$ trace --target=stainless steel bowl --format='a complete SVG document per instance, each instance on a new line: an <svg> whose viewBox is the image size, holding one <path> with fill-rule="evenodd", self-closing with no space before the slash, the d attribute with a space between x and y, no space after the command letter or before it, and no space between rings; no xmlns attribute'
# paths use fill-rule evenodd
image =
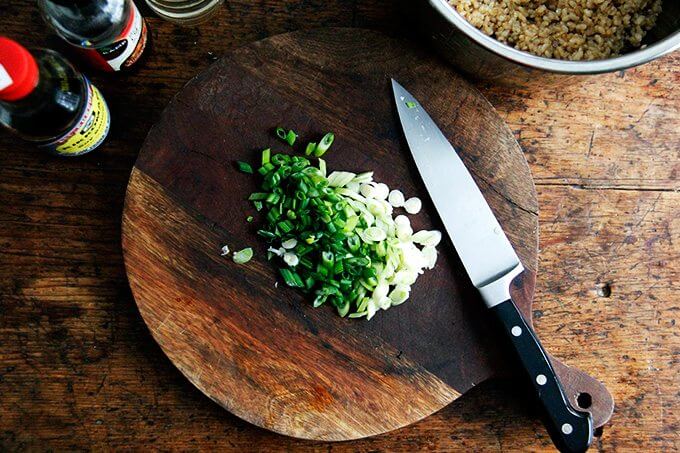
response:
<svg viewBox="0 0 680 453"><path fill-rule="evenodd" d="M424 0L422 9L425 31L445 57L462 70L475 78L488 79L521 86L539 76L547 80L564 80L565 76L595 74L618 71L648 62L680 48L680 0L665 0L656 25L645 37L642 48L633 50L621 56L602 60L586 61L569 61L540 57L508 46L486 35L470 24L445 0Z"/></svg>

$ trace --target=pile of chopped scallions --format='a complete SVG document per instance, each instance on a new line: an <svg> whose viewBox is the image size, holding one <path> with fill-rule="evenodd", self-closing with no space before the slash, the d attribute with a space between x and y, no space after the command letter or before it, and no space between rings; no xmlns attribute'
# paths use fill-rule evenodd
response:
<svg viewBox="0 0 680 453"><path fill-rule="evenodd" d="M411 215L419 212L422 204L418 198L405 199L402 191L389 189L387 185L373 180L373 172L355 173L335 170L328 175L325 161L321 157L334 141L334 134L327 134L318 143L307 144L304 155L318 157L318 166L313 166L308 157L280 153L272 154L269 148L262 152L260 165L257 171L262 176L261 191L252 193L249 198L256 210L263 214L263 223L257 233L269 243L268 257L280 259L279 273L287 285L314 295L313 306L333 305L341 316L372 318L378 310L401 304L409 298L412 286L425 269L433 269L437 258L436 245L442 240L440 231L413 231L409 219L404 215L393 216L394 208L402 208ZM277 128L277 136L292 146L297 136L295 132ZM247 173L254 172L249 164L237 161L238 169ZM250 259L253 250L246 249L240 253ZM240 256L233 261L243 262L244 256Z"/></svg>

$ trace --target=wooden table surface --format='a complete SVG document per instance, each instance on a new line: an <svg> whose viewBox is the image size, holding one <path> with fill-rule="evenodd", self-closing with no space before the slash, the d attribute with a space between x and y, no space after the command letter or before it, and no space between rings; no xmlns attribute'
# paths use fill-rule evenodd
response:
<svg viewBox="0 0 680 453"><path fill-rule="evenodd" d="M283 437L251 426L218 407L184 379L152 340L132 299L123 267L120 244L120 218L127 179L145 135L173 94L224 51L267 36L296 29L329 26L359 26L407 34L412 27L399 2L384 0L313 0L301 2L278 0L228 0L218 16L197 28L182 28L150 16L152 47L140 69L128 74L91 76L107 98L112 112L112 131L104 147L86 156L70 159L51 157L2 132L0 136L0 450L70 450L155 447L165 449L397 451L434 450L551 450L551 441L513 382L493 382L482 385L436 414L412 426L374 438L339 444L314 443ZM676 320L680 312L680 183L680 53L636 69L595 78L571 80L560 86L510 90L483 83L477 84L512 128L526 152L538 190L540 210L540 262L534 310L535 326L545 346L555 355L603 380L614 396L617 405L611 422L594 442L594 449L659 451L680 449L680 336ZM7 0L0 18L1 33L30 45L46 45L63 49L63 45L46 31L33 1Z"/></svg>

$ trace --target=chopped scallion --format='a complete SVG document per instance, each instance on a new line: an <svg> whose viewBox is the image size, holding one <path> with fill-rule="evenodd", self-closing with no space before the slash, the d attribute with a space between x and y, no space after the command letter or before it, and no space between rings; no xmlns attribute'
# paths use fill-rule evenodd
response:
<svg viewBox="0 0 680 453"><path fill-rule="evenodd" d="M242 264L246 263L251 260L253 256L253 252L252 248L249 247L233 253L233 261L238 264Z"/></svg>
<svg viewBox="0 0 680 453"><path fill-rule="evenodd" d="M289 144L291 146L293 146L296 140L298 135L294 132L296 131L290 130L286 131L285 129L281 127L277 127L275 131L276 135L282 140Z"/></svg>
<svg viewBox="0 0 680 453"><path fill-rule="evenodd" d="M320 157L323 156L333 143L335 137L333 133L327 133L315 148L312 154L316 157Z"/></svg>
<svg viewBox="0 0 680 453"><path fill-rule="evenodd" d="M414 233L406 216L391 217L395 207L403 206L408 213L420 210L420 199L414 198L405 201L402 193L373 180L373 172L356 173L344 171L328 171L326 161L320 157L329 150L336 137L329 132L318 143L308 143L304 154L319 158L318 166L312 165L309 159L301 155L273 154L269 148L262 151L261 166L257 169L260 176L260 191L248 196L256 210L262 213L262 228L256 232L268 242L267 258L277 261L282 280L289 286L314 295L314 306L329 305L335 308L340 316L371 318L378 311L408 300L412 285L419 275L436 264L437 254L435 247L441 239L441 233L434 231L421 231ZM279 138L292 146L299 136L293 131L277 127L276 133ZM251 248L234 253L234 262L246 262L254 256ZM246 222L254 222L253 216L247 215Z"/></svg>
<svg viewBox="0 0 680 453"><path fill-rule="evenodd" d="M293 146L297 138L297 134L292 130L289 130L286 135L285 140L290 146Z"/></svg>
<svg viewBox="0 0 680 453"><path fill-rule="evenodd" d="M311 142L307 144L305 151L305 155L310 156L313 154L316 149L317 145L316 143L312 142Z"/></svg>
<svg viewBox="0 0 680 453"><path fill-rule="evenodd" d="M253 170L252 166L248 163L241 161L236 161L236 164L238 168L241 172L249 174L253 174Z"/></svg>
<svg viewBox="0 0 680 453"><path fill-rule="evenodd" d="M262 150L261 160L261 164L264 165L270 163L271 153L271 149L269 148Z"/></svg>

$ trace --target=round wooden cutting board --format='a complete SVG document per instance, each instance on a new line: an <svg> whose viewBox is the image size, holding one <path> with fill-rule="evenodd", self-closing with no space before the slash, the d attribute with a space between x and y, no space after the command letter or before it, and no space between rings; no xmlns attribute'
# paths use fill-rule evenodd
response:
<svg viewBox="0 0 680 453"><path fill-rule="evenodd" d="M409 302L379 314L371 321L339 318L330 307L313 309L303 294L276 283L278 273L266 259L265 246L256 235L257 223L246 223L247 215L256 215L246 196L256 189L257 177L236 172L234 160L257 162L261 148L290 151L273 137L272 129L279 124L299 131L301 145L333 130L337 139L327 155L328 168L355 171L375 170L376 179L424 200L424 212L413 218L416 228L442 228L413 165L401 133L390 90L390 78L395 78L420 100L463 157L528 270L514 285L523 313L530 321L537 260L537 200L529 169L514 136L485 99L441 61L408 42L392 40L376 32L353 29L328 29L279 35L231 52L190 82L169 105L158 124L150 132L130 178L123 220L123 246L129 281L142 316L162 349L185 376L209 397L244 420L280 433L309 439L344 440L373 435L410 424L442 408L474 386L510 367L487 322L485 311L448 241L441 243L438 266L418 279ZM604 424L611 414L611 398L602 385L585 374L554 361L573 403L580 392L589 392L596 426ZM224 243L234 251L252 245L256 258L242 266L219 254Z"/></svg>

